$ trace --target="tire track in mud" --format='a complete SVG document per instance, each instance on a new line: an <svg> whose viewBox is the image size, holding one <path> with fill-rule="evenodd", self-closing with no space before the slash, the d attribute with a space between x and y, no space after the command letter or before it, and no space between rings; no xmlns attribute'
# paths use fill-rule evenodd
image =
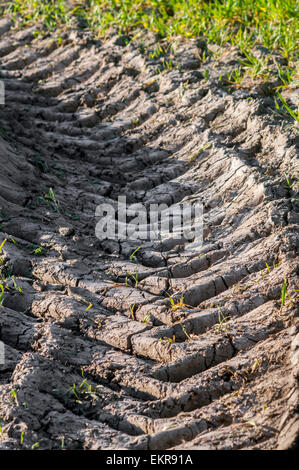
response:
<svg viewBox="0 0 299 470"><path fill-rule="evenodd" d="M40 448L60 449L62 436L67 449L270 448L289 448L295 443L298 428L297 407L298 344L295 285L297 273L296 197L294 188L287 185L283 174L293 175L296 167L295 129L281 122L273 113L271 101L257 90L228 92L218 78L220 72L234 66L226 57L208 62L210 80L204 80L194 41L178 43L177 67L158 74L163 59L154 60L141 53L136 44L124 45L119 37L102 42L76 30L65 33L61 47L52 39L36 40L31 29L16 33L5 18L0 24L1 79L5 85L5 106L1 106L0 244L6 239L1 255L1 277L5 290L0 315L0 338L5 344L5 364L1 366L0 416L3 421L0 448L20 448L20 434L24 432L24 446L29 448L38 441ZM99 241L95 236L95 206L106 201L116 206L118 195L126 195L128 203L161 204L201 201L204 207L204 244L198 253L171 239L144 243L132 261L131 254L138 246L138 241ZM281 293L284 277L287 281L287 303L281 308ZM171 309L167 291L178 304L183 296L184 305ZM48 196L53 187L55 202Z"/></svg>

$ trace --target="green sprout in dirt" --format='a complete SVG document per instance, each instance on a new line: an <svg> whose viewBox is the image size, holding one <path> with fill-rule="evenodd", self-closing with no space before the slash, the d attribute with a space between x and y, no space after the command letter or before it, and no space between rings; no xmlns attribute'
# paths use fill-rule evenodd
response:
<svg viewBox="0 0 299 470"><path fill-rule="evenodd" d="M150 322L148 321L150 317L150 312L147 312L145 316L144 315L143 323L147 324Z"/></svg>
<svg viewBox="0 0 299 470"><path fill-rule="evenodd" d="M248 70L250 74L253 78L257 78L262 76L268 78L268 63L269 59L270 58L266 57L263 59L258 59L254 54L249 51L244 50L246 49L241 49L242 53L246 57L247 61L239 60L240 63Z"/></svg>
<svg viewBox="0 0 299 470"><path fill-rule="evenodd" d="M135 271L135 274L133 274L130 272L127 273L128 277L127 275L125 279L125 281L126 287L128 284L128 278L129 280L128 275L131 278L134 280L135 284L135 288L137 288L139 281L138 279L139 275L137 268Z"/></svg>
<svg viewBox="0 0 299 470"><path fill-rule="evenodd" d="M2 247L3 249L5 242L6 244L7 239L5 239L0 245L0 255L2 252Z"/></svg>
<svg viewBox="0 0 299 470"><path fill-rule="evenodd" d="M59 212L59 204L52 188L50 188L47 193L43 196L39 196L38 199L47 204L49 208L53 209L53 204L56 211Z"/></svg>
<svg viewBox="0 0 299 470"><path fill-rule="evenodd" d="M47 194L44 195L45 200L46 199L50 199L54 204L56 210L59 211L58 202L54 193L53 189L51 188L50 188Z"/></svg>
<svg viewBox="0 0 299 470"><path fill-rule="evenodd" d="M35 255L36 256L42 256L44 253L45 249L43 247L33 244L29 244L25 246L33 251L31 253Z"/></svg>
<svg viewBox="0 0 299 470"><path fill-rule="evenodd" d="M204 144L194 155L189 158L189 163L191 163L199 157L202 153L203 152L209 148L210 148L212 144L208 142L209 143ZM203 256L202 254L201 256Z"/></svg>
<svg viewBox="0 0 299 470"><path fill-rule="evenodd" d="M98 401L99 397L99 391L100 385L94 386L90 384L84 376L84 373L82 369L82 378L83 378L82 382L78 385L74 383L72 387L70 387L68 391L72 393L76 399L76 403L82 405L85 400L90 399L94 402Z"/></svg>
<svg viewBox="0 0 299 470"><path fill-rule="evenodd" d="M65 439L63 436L61 439L61 450L65 450Z"/></svg>
<svg viewBox="0 0 299 470"><path fill-rule="evenodd" d="M33 252L34 255L37 256L41 256L43 253L43 249L44 251L43 247L39 246L41 247L36 248Z"/></svg>
<svg viewBox="0 0 299 470"><path fill-rule="evenodd" d="M171 308L175 310L186 307L190 308L194 308L193 307L189 305L184 303L184 296L181 297L179 301L179 302L176 303L171 295L166 292L166 293L169 298L171 306Z"/></svg>
<svg viewBox="0 0 299 470"><path fill-rule="evenodd" d="M160 338L160 341L164 344L171 344L175 343L175 336L174 334L172 338L171 338L164 336L166 337Z"/></svg>
<svg viewBox="0 0 299 470"><path fill-rule="evenodd" d="M222 311L223 310L219 309L218 314L218 323L217 332L220 333L227 333L228 331L228 327L227 322L229 318L229 316L225 316Z"/></svg>
<svg viewBox="0 0 299 470"><path fill-rule="evenodd" d="M17 404L18 404L18 400L17 393L15 390L11 390L10 393L12 397L16 403Z"/></svg>
<svg viewBox="0 0 299 470"><path fill-rule="evenodd" d="M23 294L23 292L20 286L19 287L14 276L12 276L12 280L13 282L14 288L19 294Z"/></svg>
<svg viewBox="0 0 299 470"><path fill-rule="evenodd" d="M289 191L294 190L292 189L296 186L298 186L299 182L297 179L295 182L291 183L290 179L285 172L284 172L286 183L285 188L289 190Z"/></svg>
<svg viewBox="0 0 299 470"><path fill-rule="evenodd" d="M4 294L4 286L1 282L0 284L0 291L1 289L0 296L0 307L3 303L3 299L4 300L3 298Z"/></svg>
<svg viewBox="0 0 299 470"><path fill-rule="evenodd" d="M266 267L269 274L270 272L271 271L269 266L267 262L266 263Z"/></svg>
<svg viewBox="0 0 299 470"><path fill-rule="evenodd" d="M4 239L4 241L0 244L0 256L2 253L2 250L7 240L8 239ZM0 258L0 264L4 264L4 261L2 257L1 259L1 255Z"/></svg>
<svg viewBox="0 0 299 470"><path fill-rule="evenodd" d="M193 341L189 334L187 333L186 328L182 323L181 326L183 332L187 338L187 339L189 342L193 342Z"/></svg>
<svg viewBox="0 0 299 470"><path fill-rule="evenodd" d="M281 306L283 307L285 305L287 290L287 282L285 277L284 276L284 280L281 293Z"/></svg>
<svg viewBox="0 0 299 470"><path fill-rule="evenodd" d="M16 246L18 246L18 244L14 238L12 237L11 236L8 240L8 242L12 243Z"/></svg>
<svg viewBox="0 0 299 470"><path fill-rule="evenodd" d="M281 292L281 308L285 306L296 306L298 303L298 294L299 290L298 289L290 288L288 290L288 282L285 276L284 279Z"/></svg>
<svg viewBox="0 0 299 470"><path fill-rule="evenodd" d="M135 307L136 301L133 305L129 304L129 309L132 320L135 320Z"/></svg>
<svg viewBox="0 0 299 470"><path fill-rule="evenodd" d="M227 79L228 83L230 83L238 87L239 85L240 87L244 79L244 75L240 66L236 66L232 72L228 72L227 75ZM221 77L220 80L218 81L221 81Z"/></svg>
<svg viewBox="0 0 299 470"><path fill-rule="evenodd" d="M142 247L140 246L134 250L130 256L129 259L133 261L138 262L138 260L136 256L135 255Z"/></svg>
<svg viewBox="0 0 299 470"><path fill-rule="evenodd" d="M283 110L285 114L290 115L297 123L299 120L299 108L295 111L292 110L289 106L286 101L280 93L281 92L277 92L277 94L283 107ZM280 111L281 108L280 108L278 100L275 97L275 105L277 110Z"/></svg>

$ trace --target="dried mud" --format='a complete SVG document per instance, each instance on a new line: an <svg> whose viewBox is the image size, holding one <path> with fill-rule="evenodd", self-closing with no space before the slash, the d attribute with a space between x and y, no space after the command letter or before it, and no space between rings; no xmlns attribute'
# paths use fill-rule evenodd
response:
<svg viewBox="0 0 299 470"><path fill-rule="evenodd" d="M216 60L211 58L203 65L199 58L200 41L179 42L173 67L158 74L164 59L151 59L133 43L126 44L124 38L116 36L103 42L75 29L62 35L62 45L50 38L34 39L33 28L16 32L7 18L0 21L0 78L5 84L5 105L0 106L1 137L0 142L0 244L7 238L2 250L1 273L5 290L0 311L0 339L5 345L5 364L0 366L0 449L29 449L38 442L39 449L61 449L62 438L67 449L294 449L298 433L298 362L299 346L296 281L298 277L298 200L293 186L287 185L285 175L296 174L296 130L291 122L276 115L273 100L259 84L231 91L218 76L234 69L238 52L231 50ZM200 253L189 254L184 245L168 240L162 243L146 242L136 254L137 260L129 260L137 241L99 241L95 236L95 207L102 202L115 203L123 193L130 202L178 204L183 201L202 201L204 208L204 244ZM166 292L172 293L176 302L183 296L186 306L171 308ZM287 282L287 301L281 306L281 294L284 277ZM51 187L60 207L43 197ZM138 284L125 278L138 269ZM154 49L155 37L147 36L147 47ZM204 78L203 69L209 69L209 78ZM33 253L41 245L41 256Z"/></svg>

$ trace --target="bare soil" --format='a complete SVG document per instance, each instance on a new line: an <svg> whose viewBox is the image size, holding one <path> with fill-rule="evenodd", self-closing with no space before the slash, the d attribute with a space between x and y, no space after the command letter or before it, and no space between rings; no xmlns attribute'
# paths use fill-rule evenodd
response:
<svg viewBox="0 0 299 470"><path fill-rule="evenodd" d="M0 20L0 78L5 84L5 105L0 106L0 244L7 239L2 251L0 268L5 292L0 310L0 338L5 344L6 363L0 366L0 449L29 449L37 442L40 449L61 449L62 438L67 449L294 449L298 433L298 373L299 342L296 282L298 278L298 200L293 185L287 184L286 175L291 178L296 172L296 129L291 120L278 116L269 91L257 83L233 89L221 77L234 69L238 52L232 49L204 64L210 75L205 77L199 55L200 41L180 41L173 66L159 74L164 59L150 59L135 42L127 44L124 37L114 36L103 42L75 29L62 34L61 45L49 37L35 40L32 28L14 32L8 19ZM204 204L204 245L200 253L190 254L180 242L146 242L136 254L137 262L129 258L138 245L134 240L100 242L95 236L95 207L102 202L115 204L118 196L126 194L128 202L177 204L197 200ZM183 295L186 306L172 309L166 291L178 302ZM44 197L52 187L59 206ZM281 295L284 278L287 283L287 294L282 306ZM138 269L138 282L126 279ZM147 36L147 45L154 47L155 37ZM40 245L43 249L40 256L33 253Z"/></svg>

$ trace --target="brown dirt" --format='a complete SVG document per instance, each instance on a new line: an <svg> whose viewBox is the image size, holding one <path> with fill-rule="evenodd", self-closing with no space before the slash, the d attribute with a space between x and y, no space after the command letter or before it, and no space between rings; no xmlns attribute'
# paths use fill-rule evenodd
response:
<svg viewBox="0 0 299 470"><path fill-rule="evenodd" d="M157 74L163 59L152 60L133 43L127 45L117 36L103 42L93 40L89 34L75 30L64 33L61 47L48 36L42 41L33 38L32 28L16 33L6 19L0 21L1 80L5 83L6 103L0 107L1 138L0 143L0 244L7 239L2 251L1 275L6 289L0 312L0 338L5 344L6 361L0 368L0 449L30 448L38 441L40 449L60 449L62 437L68 449L293 449L298 433L298 361L299 341L296 305L298 200L294 189L286 186L285 174L291 177L296 173L296 130L291 122L276 115L272 98L259 86L229 91L218 75L234 69L237 51L232 51L203 65L198 58L199 42L179 42L173 69ZM137 241L100 241L95 236L95 207L103 201L113 203L124 193L130 202L178 204L182 201L201 200L204 206L204 245L200 253L189 254L182 244L146 242L136 254L137 263L129 259ZM188 307L172 310L166 292L171 292L177 301L183 296ZM42 197L52 187L60 208ZM287 281L287 303L281 307L281 293L284 277ZM126 276L138 269L139 283L125 282ZM39 245L43 247L42 257L32 254ZM228 320L219 325L219 309ZM147 37L147 45L153 48L155 38ZM203 68L209 68L209 79L203 78ZM210 147L196 155L208 143ZM129 306L134 306L133 319Z"/></svg>

